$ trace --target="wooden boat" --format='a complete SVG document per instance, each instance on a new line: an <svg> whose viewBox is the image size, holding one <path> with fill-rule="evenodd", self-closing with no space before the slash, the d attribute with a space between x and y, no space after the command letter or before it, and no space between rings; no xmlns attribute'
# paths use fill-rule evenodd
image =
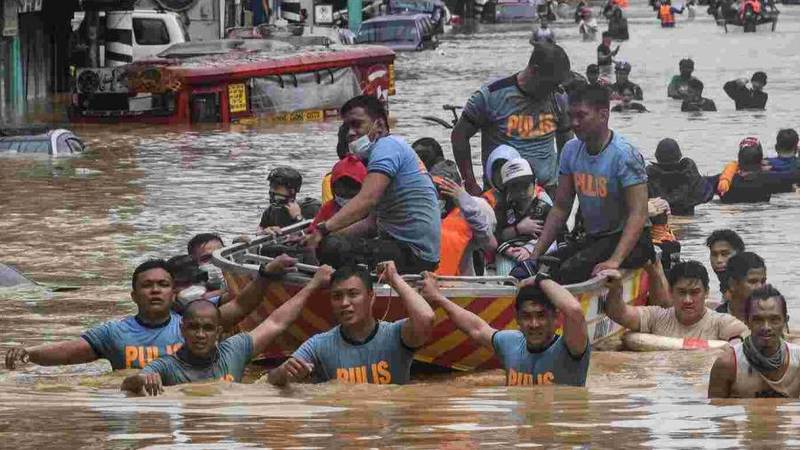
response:
<svg viewBox="0 0 800 450"><path fill-rule="evenodd" d="M260 117L280 122L320 121L338 114L338 110L348 99L361 94L375 95L387 104L389 95L394 95L394 51L383 46L340 46L310 35L287 41L266 39L226 40L177 44L159 54L160 59L136 62L118 67L80 70L76 77L69 114L73 122L120 122L161 124L222 123L245 121Z"/></svg>
<svg viewBox="0 0 800 450"><path fill-rule="evenodd" d="M514 300L517 290L514 277L440 277L443 294L456 303L480 316L496 329L516 329ZM433 335L428 344L416 352L415 358L419 361L446 368L466 371L501 367L491 350L479 346L458 330L441 309L437 309ZM312 335L326 331L335 326L328 291L319 291L310 300L300 319L296 322L266 350L262 356L269 359L286 357ZM229 288L234 294L244 288L251 278L256 276L260 264L272 260L259 254L259 246L274 242L272 237L264 237L245 243L232 245L216 251L213 258L214 264L223 269ZM598 343L623 331L622 327L608 318L603 311L606 293L602 279L593 279L582 283L566 286L580 301L586 316L591 343ZM263 303L239 324L240 330L250 330L263 321L270 313L300 290L312 277L317 267L298 263L297 272L289 273L282 284L273 284L264 295ZM378 319L393 321L403 318L406 314L395 293L386 285L375 284L376 299L373 312ZM641 269L625 272L623 281L625 302L642 306L646 302L648 287L647 274ZM284 229L284 233L300 232L306 223ZM418 275L404 277L409 281L420 280Z"/></svg>

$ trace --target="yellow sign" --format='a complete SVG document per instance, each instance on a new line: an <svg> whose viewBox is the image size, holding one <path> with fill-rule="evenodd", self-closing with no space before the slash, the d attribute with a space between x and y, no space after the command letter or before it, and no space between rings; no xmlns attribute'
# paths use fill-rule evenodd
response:
<svg viewBox="0 0 800 450"><path fill-rule="evenodd" d="M275 122L287 123L298 122L307 122L320 121L324 120L324 110L308 110L306 111L298 111L283 113L274 116L270 119Z"/></svg>
<svg viewBox="0 0 800 450"><path fill-rule="evenodd" d="M394 95L396 94L395 87L395 79L394 64L389 64L388 69L388 87L387 85L389 95Z"/></svg>
<svg viewBox="0 0 800 450"><path fill-rule="evenodd" d="M229 111L232 113L246 112L248 108L247 103L246 84L240 83L238 84L232 84L228 85L228 93Z"/></svg>

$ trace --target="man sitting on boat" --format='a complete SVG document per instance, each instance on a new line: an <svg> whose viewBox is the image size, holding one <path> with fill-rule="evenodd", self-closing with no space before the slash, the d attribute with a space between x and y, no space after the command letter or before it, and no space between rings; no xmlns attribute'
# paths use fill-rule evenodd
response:
<svg viewBox="0 0 800 450"><path fill-rule="evenodd" d="M495 212L498 225L495 232L496 239L498 243L496 261L497 275L504 276L510 273L518 261L523 261L529 258L543 227L548 214L552 207L552 201L542 187L535 183L533 172L530 167L528 161L522 158L517 158L506 162L502 167L502 192L495 207Z"/></svg>
<svg viewBox="0 0 800 450"><path fill-rule="evenodd" d="M136 303L138 310L136 315L103 323L83 333L80 338L71 341L39 345L28 348L20 347L9 350L5 358L6 369L12 370L20 363L32 362L44 366L63 365L87 363L100 359L108 359L113 370L136 368L141 369L160 356L174 354L182 345L184 340L180 332L181 317L172 310L175 294L172 268L163 260L149 260L139 265L133 272L131 298ZM219 308L220 322L226 329L233 327L261 303L263 294L269 284L277 281L287 269L296 264L292 258L281 256L260 268L261 277L249 283L239 296Z"/></svg>
<svg viewBox="0 0 800 450"><path fill-rule="evenodd" d="M424 137L417 140L412 143L412 147L424 165L427 170L429 170L436 164L445 160L444 153L440 144L434 138L428 137Z"/></svg>
<svg viewBox="0 0 800 450"><path fill-rule="evenodd" d="M728 313L736 317L740 320L745 321L745 304L747 299L752 293L755 290L767 284L767 273L764 259L755 253L746 251L738 253L729 259L727 266L728 280L728 289L726 297L726 301L716 308L716 312L721 312Z"/></svg>
<svg viewBox="0 0 800 450"><path fill-rule="evenodd" d="M726 349L724 354L717 358L711 370L708 391L709 398L742 398L781 397L796 398L800 397L800 346L785 341L784 333L788 324L786 300L780 292L769 284L751 293L745 303L745 319L751 335L731 348Z"/></svg>
<svg viewBox="0 0 800 450"><path fill-rule="evenodd" d="M186 308L179 328L185 344L176 352L162 356L149 363L140 373L126 377L120 389L136 394L158 395L164 391L162 387L207 380L216 380L240 382L247 365L253 357L259 355L273 340L287 329L300 315L307 302L316 291L326 287L333 271L329 266L321 266L309 283L293 297L280 305L260 324L251 331L239 333L217 343L223 332L221 312L213 303L202 299L194 300Z"/></svg>
<svg viewBox="0 0 800 450"><path fill-rule="evenodd" d="M709 249L709 258L712 269L717 276L720 287L720 292L724 298L727 298L729 275L727 268L728 262L731 258L737 254L745 251L745 245L742 239L735 231L728 229L720 229L712 232L706 240L706 245Z"/></svg>
<svg viewBox="0 0 800 450"><path fill-rule="evenodd" d="M397 294L409 317L395 322L386 322L374 319L373 308L375 297L371 277L365 269L348 266L338 269L331 277L330 285L331 307L339 325L328 331L311 337L298 348L289 359L268 374L268 380L271 384L279 386L304 380L310 375L313 382L323 382L334 380L347 383L392 384L407 384L410 378L410 370L415 351L426 343L431 334L435 317L432 309L419 293L402 279L393 262L382 262L378 267L379 280L385 281Z"/></svg>
<svg viewBox="0 0 800 450"><path fill-rule="evenodd" d="M339 239L337 245L342 247L338 251L352 257L352 262L364 263L373 266L380 261L393 260L402 273L418 273L425 270L434 270L439 263L440 233L441 220L438 210L437 193L430 176L412 148L403 139L390 134L386 110L382 102L373 96L361 95L349 100L342 108L341 113L350 131L348 135L350 150L367 165L367 175L358 194L331 218L316 225L316 229L307 235L305 242L309 248L316 249L328 234L339 232L375 212L378 237L349 237L345 240Z"/></svg>
<svg viewBox="0 0 800 450"><path fill-rule="evenodd" d="M211 263L213 252L225 246L221 237L215 233L201 233L192 237L187 244L187 253L191 258L207 276L206 287L209 291L205 294L205 298L210 298L216 296L220 296L219 304L223 304L231 299L223 273L221 269Z"/></svg>
<svg viewBox="0 0 800 450"><path fill-rule="evenodd" d="M602 86L590 85L574 93L570 98L570 117L576 137L565 145L561 159L559 180L554 207L549 213L542 233L531 255L534 259L544 254L562 230L572 210L574 199L577 195L587 237L578 242L574 242L559 249L553 255L562 261L557 279L563 283L581 282L602 270L640 267L655 257L649 231L647 178L643 156L621 134L608 129L609 107L609 91Z"/></svg>
<svg viewBox="0 0 800 450"><path fill-rule="evenodd" d="M474 252L494 251L498 245L493 235L497 223L494 211L484 198L471 196L463 187L458 168L454 161L446 160L434 165L430 170L439 195L439 207L442 217L440 263L436 271L437 275L464 276L474 276L476 272L473 257Z"/></svg>
<svg viewBox="0 0 800 450"><path fill-rule="evenodd" d="M547 189L554 188L557 181L558 167L557 152L571 136L569 128L565 96L558 91L558 85L570 76L570 63L566 52L556 44L537 42L526 68L520 72L482 87L470 97L459 120L453 130L451 137L454 156L464 180L467 191L474 195L480 195L481 191L474 174L469 139L480 130L482 137L481 161L484 165L490 152L500 145L510 145L529 161L540 184Z"/></svg>
<svg viewBox="0 0 800 450"><path fill-rule="evenodd" d="M497 330L476 314L461 307L442 295L437 286L435 277L425 273L423 295L433 306L442 308L454 324L475 342L494 351L506 372L506 385L562 385L585 386L591 355L591 348L584 313L578 300L565 288L549 278L547 274L540 271L537 275L522 282L515 301L516 321L520 330ZM561 335L556 335L558 312L563 315L563 330Z"/></svg>
<svg viewBox="0 0 800 450"><path fill-rule="evenodd" d="M258 234L277 233L280 229L299 222L303 220L302 211L296 197L302 185L302 176L298 171L290 167L281 166L274 169L268 174L269 192L269 205L262 215L258 229Z"/></svg>
<svg viewBox="0 0 800 450"><path fill-rule="evenodd" d="M689 338L726 341L746 335L748 331L745 325L733 316L713 311L705 306L709 290L709 278L705 267L697 261L685 261L674 266L666 275L673 306L669 308L658 306L635 306L625 303L622 297L623 292L621 272L614 270L604 271L599 274L607 278L608 294L605 306L605 311L609 318L631 331L676 338ZM657 277L651 277L651 283L662 281Z"/></svg>

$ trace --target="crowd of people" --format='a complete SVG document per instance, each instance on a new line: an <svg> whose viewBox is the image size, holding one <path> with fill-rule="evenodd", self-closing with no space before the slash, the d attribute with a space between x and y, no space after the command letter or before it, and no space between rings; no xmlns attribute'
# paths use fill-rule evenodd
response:
<svg viewBox="0 0 800 450"><path fill-rule="evenodd" d="M505 370L507 385L560 384L582 386L586 384L592 348L581 303L563 286L596 277L607 285L606 315L627 329L658 336L730 341L731 345L715 363L710 376L709 397L800 396L800 347L784 340L788 318L785 297L767 281L766 265L733 230L717 230L707 239L710 263L720 282L722 303L714 310L709 308L709 275L701 262L680 259L680 245L670 226L671 215L693 215L695 207L719 195L723 202L768 200L772 194L792 190L797 177L798 134L792 129L780 130L776 145L777 157L765 159L758 138L743 138L737 158L716 177L701 177L694 161L682 155L678 142L667 137L657 145L656 162L648 165L635 145L609 126L612 99L622 99L626 109L643 98L642 88L630 80L631 64L617 63L615 84L601 82L598 68L611 65L616 54L607 37L598 49L598 66L587 68L587 81L575 83L567 53L555 43L537 41L527 66L519 72L481 87L468 100L451 136L454 160L448 160L436 139L422 138L411 144L391 132L385 107L375 96L357 95L342 107L336 163L323 181L322 203L298 199L303 177L292 167L276 167L268 176L270 205L259 222L257 233L279 235L282 228L311 221L301 241L281 245L237 296L226 288L222 272L210 263L212 253L225 245L217 234L198 234L188 244L186 256L144 262L133 271L131 296L138 313L90 329L73 341L10 349L4 360L9 370L28 362L44 365L77 364L106 358L114 369L141 369L122 383L123 391L158 395L165 386L210 379L241 381L245 367L297 319L314 293L327 288L337 327L310 338L266 378L277 387L301 381L394 384L408 383L413 356L432 336L436 308L442 308L454 325L478 344L493 350ZM436 276L483 274L490 270L517 280L516 330L500 330L445 297ZM320 266L312 280L250 332L232 334L236 324L257 307L270 284L279 284L299 260ZM375 300L372 271L397 293L408 317L393 323L375 319L372 310ZM702 105L702 83L692 76L694 62L684 59L666 91L670 97ZM632 306L623 302L622 269L644 268L650 281L649 306ZM766 75L754 73L749 89L743 79L725 85L738 107L764 107ZM483 182L474 174L470 138L480 131ZM411 286L401 274L423 273L421 286ZM572 229L566 225L577 199L578 209Z"/></svg>

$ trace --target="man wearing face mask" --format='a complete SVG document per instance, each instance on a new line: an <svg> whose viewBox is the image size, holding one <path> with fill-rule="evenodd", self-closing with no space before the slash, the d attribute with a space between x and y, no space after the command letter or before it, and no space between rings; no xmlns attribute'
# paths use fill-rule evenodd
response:
<svg viewBox="0 0 800 450"><path fill-rule="evenodd" d="M518 158L507 161L502 168L502 193L495 208L498 224L495 234L498 243L496 264L498 275L508 275L519 260L523 261L529 257L543 228L544 222L552 206L552 201L545 191L535 183L533 172L525 159Z"/></svg>
<svg viewBox="0 0 800 450"><path fill-rule="evenodd" d="M442 227L440 261L436 274L444 276L474 276L476 272L472 253L478 250L493 251L498 246L493 234L496 223L494 211L484 198L470 196L463 187L457 166L453 161L445 160L432 166L430 172L439 193L439 208L442 219Z"/></svg>
<svg viewBox="0 0 800 450"><path fill-rule="evenodd" d="M349 131L348 139L350 151L367 165L367 174L357 195L328 220L317 224L316 229L306 236L305 243L310 249L318 249L326 236L332 233L339 233L374 212L378 237L374 238L350 236L346 239L334 239L340 247L335 252L349 257L352 263L363 263L372 266L383 260L394 260L401 273L416 273L426 270L433 270L438 266L439 260L441 218L438 213L437 193L430 176L410 145L400 138L390 134L387 114L383 103L374 96L362 95L350 99L340 110Z"/></svg>
<svg viewBox="0 0 800 450"><path fill-rule="evenodd" d="M220 303L221 296L219 290L209 286L209 274L198 266L189 255L180 255L169 259L167 262L172 268L174 277L173 282L176 296L172 307L177 313L182 314L185 308L190 302L200 299L206 300L218 306Z"/></svg>
<svg viewBox="0 0 800 450"><path fill-rule="evenodd" d="M262 215L257 234L273 233L284 227L297 223L303 220L301 208L297 201L296 197L302 185L302 176L298 171L290 167L281 166L274 169L268 174L269 190L269 206Z"/></svg>
<svg viewBox="0 0 800 450"><path fill-rule="evenodd" d="M225 246L222 239L218 234L212 233L201 233L194 236L187 244L187 253L195 263L201 271L205 272L207 278L204 286L209 290L205 294L205 298L220 297L219 304L223 304L230 300L227 290L227 285L222 270L211 263L213 252Z"/></svg>
<svg viewBox="0 0 800 450"><path fill-rule="evenodd" d="M467 190L472 195L480 195L481 191L474 174L469 139L481 130L481 162L485 164L490 152L500 145L505 144L517 150L534 168L537 181L546 188L555 187L558 176L557 152L571 136L567 112L566 97L557 91L558 85L570 77L570 61L565 51L556 44L537 42L526 68L520 72L482 87L470 97L458 122L451 135L453 151Z"/></svg>

